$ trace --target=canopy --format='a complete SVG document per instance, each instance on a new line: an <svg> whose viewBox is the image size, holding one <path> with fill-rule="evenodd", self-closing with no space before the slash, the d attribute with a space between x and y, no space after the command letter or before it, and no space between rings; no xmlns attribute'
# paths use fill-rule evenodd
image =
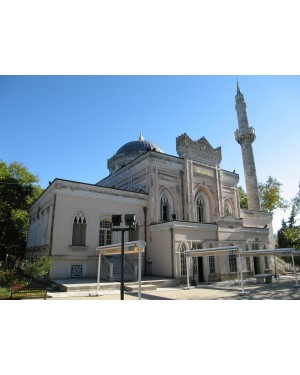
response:
<svg viewBox="0 0 300 375"><path fill-rule="evenodd" d="M124 254L132 254L137 253L139 254L138 263L138 283L139 287L138 292L138 298L141 299L141 268L142 270L141 261L141 254L144 250L147 242L140 240L137 241L129 242L124 243ZM98 260L97 286L97 291L96 295L99 295L100 277L101 255L116 255L122 253L122 244L114 244L112 245L100 246L96 248L96 253L99 255Z"/></svg>
<svg viewBox="0 0 300 375"><path fill-rule="evenodd" d="M279 256L291 256L293 265L295 278L296 282L296 287L298 285L297 275L294 260L294 256L300 256L300 251L292 248L273 249L265 250L254 250L246 251L242 250L237 246L229 246L227 247L222 247L203 249L186 250L182 253L189 259L192 257L215 256L230 255L236 255L238 258L238 278L241 280L242 294L245 294L243 282L243 273L241 265L241 257L260 256L268 256L272 255ZM189 267L187 267L187 282L188 288L190 288L189 281Z"/></svg>

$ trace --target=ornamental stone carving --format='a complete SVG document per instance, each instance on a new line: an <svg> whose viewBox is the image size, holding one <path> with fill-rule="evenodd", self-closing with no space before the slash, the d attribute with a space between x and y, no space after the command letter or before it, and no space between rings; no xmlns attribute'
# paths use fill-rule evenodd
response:
<svg viewBox="0 0 300 375"><path fill-rule="evenodd" d="M241 145L245 143L253 143L256 138L255 129L251 127L249 127L249 128L241 130L239 129L235 131L235 137L237 142Z"/></svg>
<svg viewBox="0 0 300 375"><path fill-rule="evenodd" d="M203 137L196 141L194 141L185 133L180 136L176 138L176 151L180 158L186 155L196 158L202 161L207 162L210 164L220 164L222 159L221 151L221 147L213 148L205 138Z"/></svg>

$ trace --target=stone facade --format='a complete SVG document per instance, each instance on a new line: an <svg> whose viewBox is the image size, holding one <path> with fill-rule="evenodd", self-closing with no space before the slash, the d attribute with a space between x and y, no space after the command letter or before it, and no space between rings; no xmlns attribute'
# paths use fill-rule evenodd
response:
<svg viewBox="0 0 300 375"><path fill-rule="evenodd" d="M249 210L240 210L238 190L239 175L220 168L222 158L221 147L213 148L204 137L194 142L186 133L176 139L177 156L167 155L158 146L142 137L121 147L108 161L109 175L95 185L56 179L52 183L30 209L30 225L28 237L27 255L48 254L54 258L54 266L49 278L88 277L96 278L97 262L95 248L100 244L120 243L120 235L111 231L111 218L113 214L135 213L139 230L133 235L138 239L146 241L147 245L143 260L143 274L185 279L187 266L182 251L193 248L205 248L236 245L245 250L270 248L274 247L272 224L272 215L261 211L256 195L257 183L253 153L251 144L255 137L254 130L248 126L244 100L238 89L236 109L238 114L239 129L236 133L236 139L242 145L249 203ZM220 257L205 257L195 261L190 273L197 281L220 280L236 277L236 260L226 256ZM253 259L243 261L243 271L248 274L264 272L268 267L267 260ZM104 257L102 277L109 279L112 261L109 257ZM128 269L134 270L136 258L127 256ZM127 233L126 241L130 239Z"/></svg>

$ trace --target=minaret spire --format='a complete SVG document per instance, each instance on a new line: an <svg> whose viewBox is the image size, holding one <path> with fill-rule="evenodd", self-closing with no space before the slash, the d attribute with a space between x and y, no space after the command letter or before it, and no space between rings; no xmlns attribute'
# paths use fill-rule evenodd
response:
<svg viewBox="0 0 300 375"><path fill-rule="evenodd" d="M236 104L235 108L237 112L238 122L239 129L235 131L235 137L237 142L241 145L244 169L245 176L246 188L248 200L248 206L249 210L255 210L260 211L261 209L259 195L258 184L255 164L253 152L252 144L256 138L255 129L249 126L246 108L247 108L243 95L240 90L238 82L237 83L237 94L235 98Z"/></svg>

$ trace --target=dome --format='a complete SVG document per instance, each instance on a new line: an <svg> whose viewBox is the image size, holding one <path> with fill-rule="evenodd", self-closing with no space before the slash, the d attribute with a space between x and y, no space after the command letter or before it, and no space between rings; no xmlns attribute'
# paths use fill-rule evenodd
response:
<svg viewBox="0 0 300 375"><path fill-rule="evenodd" d="M148 141L143 138L142 134L140 134L139 140L129 142L122 146L116 153L116 155L120 155L126 153L126 154L133 153L137 153L150 151L154 151L162 153L164 153L162 149L158 146L152 142Z"/></svg>
<svg viewBox="0 0 300 375"><path fill-rule="evenodd" d="M141 132L139 139L136 141L132 141L127 143L120 148L118 150L114 156L109 159L107 164L110 174L116 171L121 168L148 151L153 151L161 153L165 152L158 146L152 142L148 141L144 139Z"/></svg>

